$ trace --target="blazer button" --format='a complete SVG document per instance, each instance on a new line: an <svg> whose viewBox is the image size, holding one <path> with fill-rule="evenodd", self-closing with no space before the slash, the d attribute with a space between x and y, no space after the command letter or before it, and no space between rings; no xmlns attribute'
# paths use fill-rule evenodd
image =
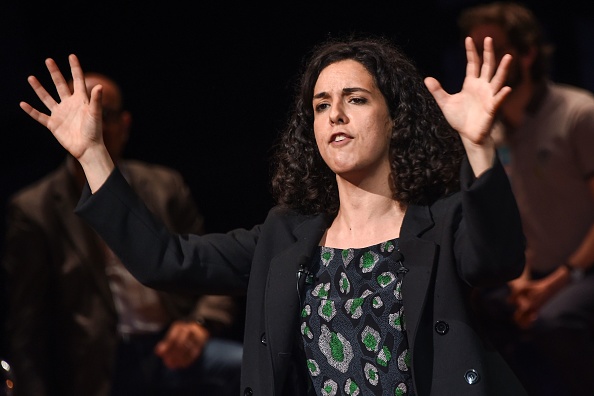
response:
<svg viewBox="0 0 594 396"><path fill-rule="evenodd" d="M464 375L464 378L467 383L471 385L475 384L480 381L480 376L477 371L473 369L468 369Z"/></svg>
<svg viewBox="0 0 594 396"><path fill-rule="evenodd" d="M445 335L449 330L449 326L447 322L443 321L437 321L435 324L435 331L440 335Z"/></svg>
<svg viewBox="0 0 594 396"><path fill-rule="evenodd" d="M251 388L250 387L246 387L248 388L245 388L244 392L244 396L253 396L253 392Z"/></svg>
<svg viewBox="0 0 594 396"><path fill-rule="evenodd" d="M267 342L266 335L264 332L261 336L261 343L265 346L267 346Z"/></svg>

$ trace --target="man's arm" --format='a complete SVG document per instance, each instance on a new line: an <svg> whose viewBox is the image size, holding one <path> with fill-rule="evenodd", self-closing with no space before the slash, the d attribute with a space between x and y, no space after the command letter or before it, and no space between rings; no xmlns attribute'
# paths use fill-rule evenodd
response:
<svg viewBox="0 0 594 396"><path fill-rule="evenodd" d="M576 250L554 271L545 277L535 281L525 279L516 283L511 283L512 291L511 300L516 306L516 311L514 317L517 323L522 327L529 327L536 318L538 314L538 310L553 296L568 284L582 276L583 272L590 270L594 267L594 225L593 223ZM594 176L588 179L587 182L591 195L594 206Z"/></svg>

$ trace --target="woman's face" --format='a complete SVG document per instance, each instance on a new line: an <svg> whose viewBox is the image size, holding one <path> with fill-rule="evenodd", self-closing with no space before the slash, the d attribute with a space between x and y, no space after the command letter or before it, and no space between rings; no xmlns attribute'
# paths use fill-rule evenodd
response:
<svg viewBox="0 0 594 396"><path fill-rule="evenodd" d="M320 73L314 88L313 104L314 112L314 129L317 146L326 164L338 175L356 182L381 171L389 173L389 145L392 128L392 122L385 99L375 84L372 76L360 63L353 60L344 60L329 65Z"/></svg>

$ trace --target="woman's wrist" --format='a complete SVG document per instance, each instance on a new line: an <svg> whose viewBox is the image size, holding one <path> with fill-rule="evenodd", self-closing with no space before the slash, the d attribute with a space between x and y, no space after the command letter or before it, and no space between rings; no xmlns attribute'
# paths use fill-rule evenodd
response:
<svg viewBox="0 0 594 396"><path fill-rule="evenodd" d="M80 158L79 161L84 171L92 193L95 193L104 183L114 169L115 165L106 148L103 146L97 149L89 150L89 152L85 154L84 158Z"/></svg>

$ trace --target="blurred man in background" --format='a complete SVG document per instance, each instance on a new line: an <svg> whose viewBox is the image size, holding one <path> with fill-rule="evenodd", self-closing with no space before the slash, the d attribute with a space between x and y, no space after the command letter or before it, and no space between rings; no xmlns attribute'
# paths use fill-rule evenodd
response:
<svg viewBox="0 0 594 396"><path fill-rule="evenodd" d="M501 289L480 292L478 302L485 319L485 326L533 395L594 395L594 99L592 93L586 90L553 82L549 75L551 47L546 44L540 23L530 10L516 3L496 2L465 9L458 20L462 35L472 37L481 54L484 36L492 37L498 62L506 52L513 56L507 83L513 89L500 108L493 132L502 157L509 158L507 168L520 210L527 243L527 264L524 274Z"/></svg>
<svg viewBox="0 0 594 396"><path fill-rule="evenodd" d="M230 296L207 296L168 294L145 287L135 280L103 242L73 211L86 180L78 162L69 156L59 168L39 181L15 194L8 203L4 266L7 276L8 301L7 330L10 362L15 381L15 395L59 396L204 395L238 395L242 347L241 343L229 338L236 311L235 302ZM103 136L106 146L131 185L145 201L150 209L172 230L179 233L203 233L203 221L188 187L177 171L161 166L121 158L130 130L131 114L124 109L120 86L105 75L90 72L84 77L88 91L98 84L103 86Z"/></svg>

